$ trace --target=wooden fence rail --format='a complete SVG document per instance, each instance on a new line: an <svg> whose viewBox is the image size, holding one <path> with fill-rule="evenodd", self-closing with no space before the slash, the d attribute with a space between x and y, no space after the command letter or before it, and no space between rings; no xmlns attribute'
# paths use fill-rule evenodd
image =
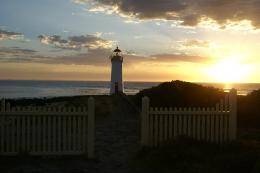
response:
<svg viewBox="0 0 260 173"><path fill-rule="evenodd" d="M27 153L33 155L80 155L85 154L90 158L94 157L94 152L95 114L94 109L95 105L94 100L91 96L88 100L88 107L51 107L47 106L41 107L36 106L32 107L11 107L9 103L6 104L3 98L1 102L0 121L0 155L15 155L19 153Z"/></svg>
<svg viewBox="0 0 260 173"><path fill-rule="evenodd" d="M214 107L209 108L157 108L149 107L149 97L142 97L142 122L141 141L142 145L149 146L156 146L162 142L178 136L188 136L198 140L202 140L211 142L220 143L236 139L237 121L237 91L234 89L232 89L229 94Z"/></svg>

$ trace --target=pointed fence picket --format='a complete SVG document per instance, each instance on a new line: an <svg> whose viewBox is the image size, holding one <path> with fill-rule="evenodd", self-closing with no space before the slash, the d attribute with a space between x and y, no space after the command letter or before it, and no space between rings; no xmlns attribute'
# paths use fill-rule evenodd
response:
<svg viewBox="0 0 260 173"><path fill-rule="evenodd" d="M156 146L162 142L178 136L188 136L198 140L200 140L217 143L221 143L237 139L236 138L237 124L237 92L235 89L231 89L230 91L220 103L217 103L215 107L199 108L157 108L149 107L149 97L142 97L142 130L141 141L142 145L149 146Z"/></svg>
<svg viewBox="0 0 260 173"><path fill-rule="evenodd" d="M94 98L90 97L88 100L88 107L48 107L50 106L42 107L11 107L9 103L5 104L5 99L1 99L0 122L0 155L14 155L24 152L33 155L80 155L85 154L90 158L94 157L94 143L95 125L94 127L95 119L95 111Z"/></svg>

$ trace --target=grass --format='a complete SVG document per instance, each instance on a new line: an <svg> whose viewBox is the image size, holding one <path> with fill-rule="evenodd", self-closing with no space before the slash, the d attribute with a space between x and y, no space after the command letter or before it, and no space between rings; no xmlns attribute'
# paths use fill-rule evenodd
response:
<svg viewBox="0 0 260 173"><path fill-rule="evenodd" d="M180 138L173 140L167 142L156 148L142 148L138 153L131 163L133 172L165 173L234 173L256 173L260 172L260 142L251 140L241 140L234 142L224 144L220 145L203 142L196 141L188 138L180 137Z"/></svg>
<svg viewBox="0 0 260 173"><path fill-rule="evenodd" d="M252 129L238 129L238 138L242 140L257 141L259 141L260 143L260 129L254 129L250 128Z"/></svg>

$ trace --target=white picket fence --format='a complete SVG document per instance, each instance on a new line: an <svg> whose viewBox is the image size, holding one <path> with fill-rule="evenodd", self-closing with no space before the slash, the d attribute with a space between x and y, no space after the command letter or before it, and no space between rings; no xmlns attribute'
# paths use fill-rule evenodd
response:
<svg viewBox="0 0 260 173"><path fill-rule="evenodd" d="M15 155L21 153L26 153L32 155L87 155L89 159L94 157L94 149L95 117L94 106L95 108L94 98L90 97L88 100L88 107L52 107L48 106L40 107L11 107L3 98L1 102L0 121L0 155Z"/></svg>
<svg viewBox="0 0 260 173"><path fill-rule="evenodd" d="M142 145L151 147L158 146L162 142L178 136L188 136L198 140L209 141L209 142L220 143L236 139L237 123L237 91L233 89L226 95L225 99L220 101L215 107L207 108L157 108L149 107L149 97L142 97L142 130L141 141Z"/></svg>

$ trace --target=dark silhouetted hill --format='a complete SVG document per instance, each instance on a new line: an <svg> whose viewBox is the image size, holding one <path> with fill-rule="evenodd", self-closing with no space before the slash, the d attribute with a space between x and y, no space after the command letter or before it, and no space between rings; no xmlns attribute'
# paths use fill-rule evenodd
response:
<svg viewBox="0 0 260 173"><path fill-rule="evenodd" d="M150 104L153 106L162 106L164 107L169 106L188 107L197 106L195 107L202 106L215 106L215 105L220 99L224 97L225 94L223 90L217 88L211 87L207 87L200 85L192 83L176 80L178 81L165 82L155 87L149 88L150 89L145 89L136 94L135 98L136 102L140 107L141 103L141 98L144 96L148 96L150 99Z"/></svg>
<svg viewBox="0 0 260 173"><path fill-rule="evenodd" d="M260 89L252 92L246 96L240 96L238 100L238 122L240 127L249 128L260 128Z"/></svg>
<svg viewBox="0 0 260 173"><path fill-rule="evenodd" d="M150 105L154 107L206 107L211 106L209 107L215 106L216 103L219 103L220 99L224 99L225 93L222 89L212 87L208 87L197 84L176 80L178 81L165 82L155 87L145 89L136 94L134 98L137 105L141 108L141 101L142 97L147 96L150 98ZM253 92L246 96L238 96L238 128L260 128L260 89Z"/></svg>

